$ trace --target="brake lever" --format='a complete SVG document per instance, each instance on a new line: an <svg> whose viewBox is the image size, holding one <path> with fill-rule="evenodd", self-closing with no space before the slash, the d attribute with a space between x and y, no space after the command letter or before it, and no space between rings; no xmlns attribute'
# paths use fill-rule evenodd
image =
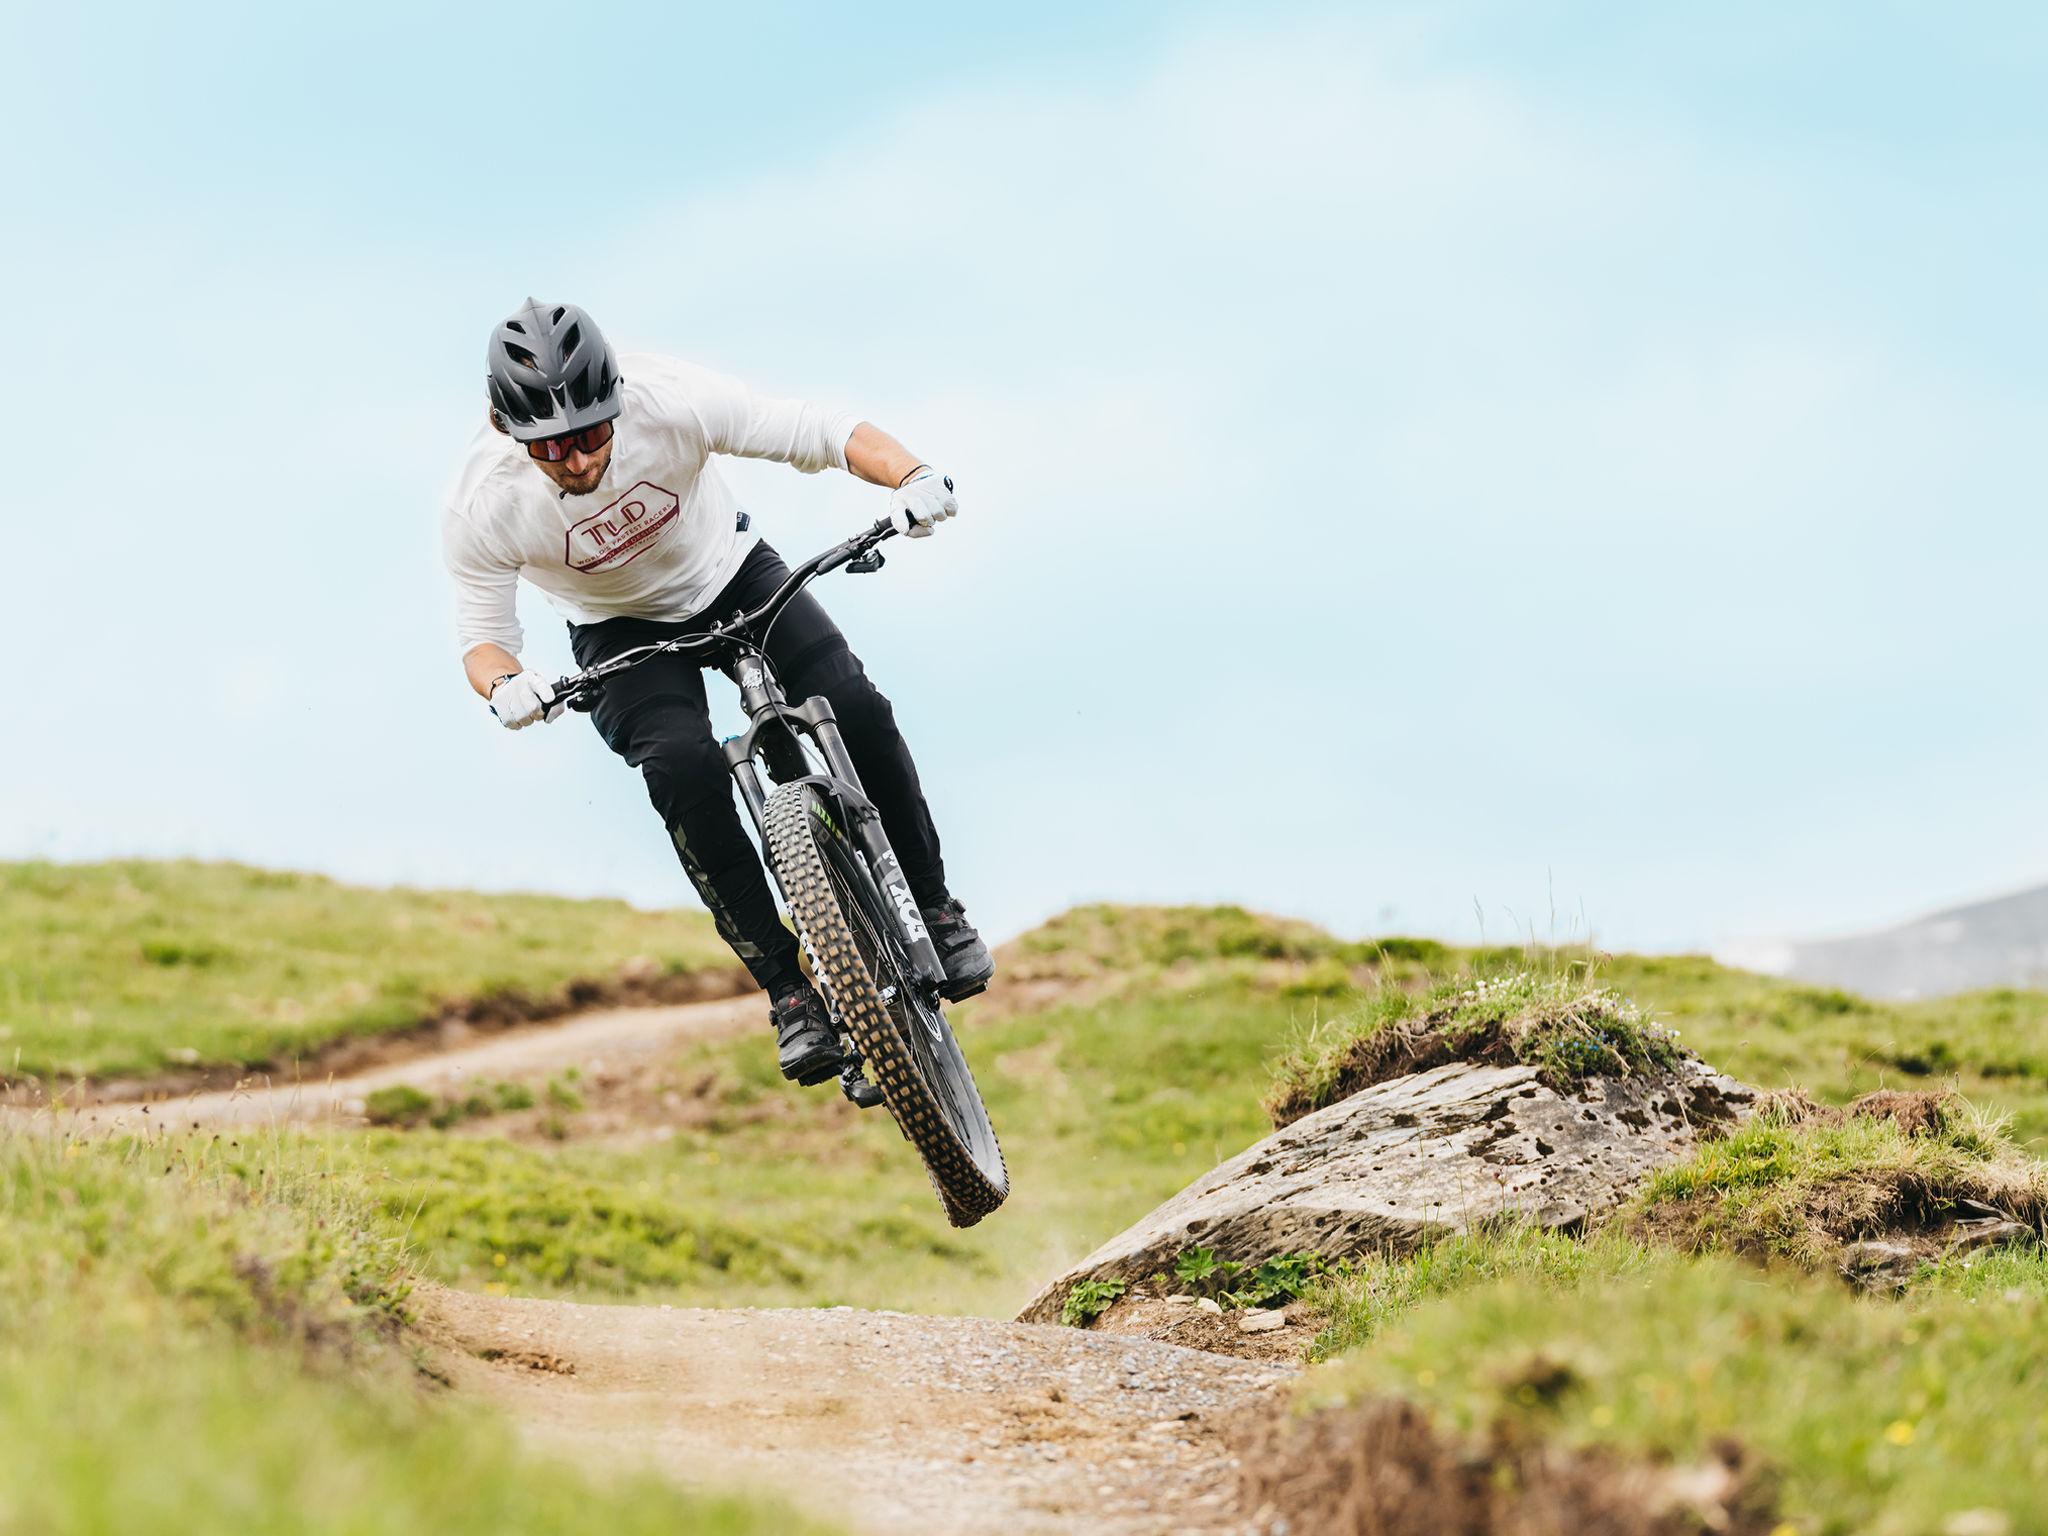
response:
<svg viewBox="0 0 2048 1536"><path fill-rule="evenodd" d="M554 687L555 701L573 712L589 713L596 707L603 688L603 681L576 681L568 678L558 679Z"/></svg>
<svg viewBox="0 0 2048 1536"><path fill-rule="evenodd" d="M880 570L886 563L884 555L879 547L869 549L867 553L848 562L843 568L847 572L853 574L867 574Z"/></svg>

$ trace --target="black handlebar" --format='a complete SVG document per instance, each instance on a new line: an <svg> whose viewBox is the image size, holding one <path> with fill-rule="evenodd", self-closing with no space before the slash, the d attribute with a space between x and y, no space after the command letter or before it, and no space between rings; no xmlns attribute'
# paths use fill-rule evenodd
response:
<svg viewBox="0 0 2048 1536"><path fill-rule="evenodd" d="M771 624L777 614L801 589L818 576L850 564L863 571L880 568L879 545L898 532L887 517L877 520L870 528L797 566L771 596L752 611L739 613L699 634L687 635L628 651L600 665L558 680L554 685L555 703L584 712L594 707L603 680L661 654L682 654L749 642L756 625Z"/></svg>

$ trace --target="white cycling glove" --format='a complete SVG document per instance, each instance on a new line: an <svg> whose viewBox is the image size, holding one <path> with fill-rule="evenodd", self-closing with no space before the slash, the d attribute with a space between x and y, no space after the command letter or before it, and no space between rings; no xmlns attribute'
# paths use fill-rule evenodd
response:
<svg viewBox="0 0 2048 1536"><path fill-rule="evenodd" d="M951 478L938 474L928 466L921 466L893 493L889 506L889 519L898 532L913 537L929 536L938 522L958 514L958 506Z"/></svg>
<svg viewBox="0 0 2048 1536"><path fill-rule="evenodd" d="M565 706L554 702L554 689L538 674L529 670L501 678L493 685L489 701L490 709L507 729L519 730L537 721L553 721L563 713Z"/></svg>

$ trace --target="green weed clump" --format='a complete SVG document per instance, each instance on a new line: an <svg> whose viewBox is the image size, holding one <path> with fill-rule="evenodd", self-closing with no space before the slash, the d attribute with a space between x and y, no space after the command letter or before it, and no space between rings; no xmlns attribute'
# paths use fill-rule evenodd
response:
<svg viewBox="0 0 2048 1536"><path fill-rule="evenodd" d="M395 1084L371 1092L364 1097L364 1115L370 1124L382 1126L407 1126L423 1123L434 1109L435 1100L423 1091L406 1084Z"/></svg>
<svg viewBox="0 0 2048 1536"><path fill-rule="evenodd" d="M1212 1249L1197 1248L1178 1254L1171 1273L1156 1278L1161 1291L1214 1299L1225 1310L1271 1307L1300 1298L1316 1286L1329 1283L1349 1271L1348 1261L1331 1261L1314 1254L1277 1254L1255 1263L1220 1259Z"/></svg>
<svg viewBox="0 0 2048 1536"><path fill-rule="evenodd" d="M1061 1322L1068 1327L1085 1327L1123 1296L1128 1288L1128 1282L1120 1277L1103 1280L1085 1280L1077 1283L1067 1294L1062 1303Z"/></svg>
<svg viewBox="0 0 2048 1536"><path fill-rule="evenodd" d="M1462 1059L1535 1064L1549 1084L1564 1091L1595 1075L1618 1075L1669 1068L1682 1054L1675 1034L1653 1021L1634 1001L1610 987L1598 985L1589 964L1568 963L1552 969L1521 969L1442 980L1419 992L1385 985L1353 1011L1314 1033L1279 1063L1265 1104L1275 1126L1281 1126L1380 1081Z"/></svg>
<svg viewBox="0 0 2048 1536"><path fill-rule="evenodd" d="M522 1083L508 1082L480 1082L458 1095L432 1096L408 1084L394 1084L368 1093L364 1100L364 1118L373 1126L409 1128L425 1125L444 1130L465 1122L530 1109L537 1103L532 1089Z"/></svg>

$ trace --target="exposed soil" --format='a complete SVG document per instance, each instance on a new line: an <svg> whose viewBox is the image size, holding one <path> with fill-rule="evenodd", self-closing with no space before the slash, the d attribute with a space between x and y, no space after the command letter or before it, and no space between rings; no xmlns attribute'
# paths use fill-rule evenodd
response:
<svg viewBox="0 0 2048 1536"><path fill-rule="evenodd" d="M474 998L449 1000L408 1026L375 1034L340 1038L315 1047L293 1061L205 1066L135 1078L41 1080L22 1077L0 1083L0 1106L61 1102L71 1105L143 1102L233 1091L250 1083L310 1082L362 1074L398 1063L462 1051L480 1039L604 1010L655 1008L731 998L756 991L750 976L736 967L683 972L629 969L610 979L580 978L542 995L508 988Z"/></svg>
<svg viewBox="0 0 2048 1536"><path fill-rule="evenodd" d="M420 1296L424 1330L438 1345L435 1364L458 1388L507 1410L532 1440L591 1465L638 1463L707 1487L755 1486L867 1531L974 1533L1223 1533L1249 1530L1238 1496L1242 1469L1224 1429L1290 1374L1284 1368L1084 1330L852 1310L710 1310L593 1306L429 1290Z"/></svg>
<svg viewBox="0 0 2048 1536"><path fill-rule="evenodd" d="M1881 1090L1863 1095L1844 1107L1824 1105L1796 1089L1773 1091L1759 1098L1757 1114L1791 1123L1840 1124L1857 1117L1893 1120L1908 1135L1928 1136L1941 1132L1958 1101L1951 1092L1918 1090L1909 1091Z"/></svg>
<svg viewBox="0 0 2048 1536"><path fill-rule="evenodd" d="M1301 1364L1324 1319L1304 1302L1296 1301L1277 1309L1285 1321L1272 1331L1247 1331L1242 1327L1243 1311L1208 1311L1193 1296L1153 1294L1141 1288L1118 1299L1088 1326L1096 1333L1147 1339L1232 1357L1285 1365Z"/></svg>
<svg viewBox="0 0 2048 1536"><path fill-rule="evenodd" d="M1335 1536L1694 1536L1703 1529L1725 1536L1761 1536L1775 1528L1773 1479L1733 1443L1699 1466L1675 1466L1628 1460L1597 1449L1572 1449L1542 1441L1516 1441L1497 1434L1489 1443L1469 1443L1438 1429L1420 1407L1393 1398L1325 1410L1298 1420L1275 1415L1249 1420L1240 1444L1246 1472L1244 1497L1255 1529Z"/></svg>

